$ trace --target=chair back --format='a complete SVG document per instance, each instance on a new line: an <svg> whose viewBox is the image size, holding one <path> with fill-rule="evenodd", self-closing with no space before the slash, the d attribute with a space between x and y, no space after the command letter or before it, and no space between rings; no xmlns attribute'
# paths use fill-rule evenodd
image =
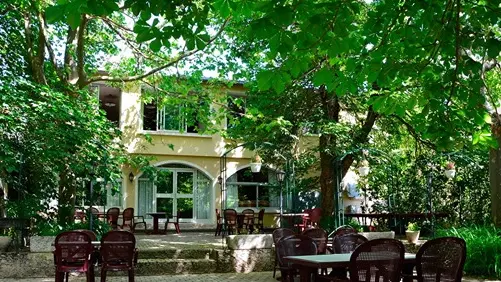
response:
<svg viewBox="0 0 501 282"><path fill-rule="evenodd" d="M134 267L134 256L136 241L135 236L131 232L127 231L110 231L104 235L101 240L101 246L100 251L103 265L106 264L107 266L118 267Z"/></svg>
<svg viewBox="0 0 501 282"><path fill-rule="evenodd" d="M97 235L92 230L84 229L79 229L77 230L73 230L77 232L82 232L87 234L90 237L91 241L97 241Z"/></svg>
<svg viewBox="0 0 501 282"><path fill-rule="evenodd" d="M116 207L111 207L113 208L109 208L106 214L108 223L114 228L118 225L118 220L120 213L120 209Z"/></svg>
<svg viewBox="0 0 501 282"><path fill-rule="evenodd" d="M280 239L296 234L293 230L286 228L278 228L273 231L272 236L275 245L276 245Z"/></svg>
<svg viewBox="0 0 501 282"><path fill-rule="evenodd" d="M84 210L79 210L75 209L74 214L74 219L77 220L85 221L86 219L86 215Z"/></svg>
<svg viewBox="0 0 501 282"><path fill-rule="evenodd" d="M350 275L350 280L353 282L365 281L386 282L400 282L402 265L403 265L404 255L404 247L401 241L393 239L375 239L364 243L357 247L351 256L349 269Z"/></svg>
<svg viewBox="0 0 501 282"><path fill-rule="evenodd" d="M334 252L339 254L344 253L350 253L354 251L358 246L368 241L369 240L365 237L359 234L352 233L350 234L340 235L334 237L333 246Z"/></svg>
<svg viewBox="0 0 501 282"><path fill-rule="evenodd" d="M320 221L321 218L322 212L321 208L313 208L309 214L309 220L312 225L317 225L321 222Z"/></svg>
<svg viewBox="0 0 501 282"><path fill-rule="evenodd" d="M277 242L276 248L278 261L280 266L284 266L283 258L287 256L315 255L317 254L317 246L312 238L302 235L293 235L284 237Z"/></svg>
<svg viewBox="0 0 501 282"><path fill-rule="evenodd" d="M417 265L416 265L418 280L419 282L454 281L461 282L463 269L466 257L466 244L463 239L455 237L443 237L429 240L421 246L416 256Z"/></svg>
<svg viewBox="0 0 501 282"><path fill-rule="evenodd" d="M122 228L126 226L127 226L130 228L132 228L134 217L134 208L127 208L123 210L122 215L123 219Z"/></svg>
<svg viewBox="0 0 501 282"><path fill-rule="evenodd" d="M264 223L264 217L265 209L261 209L258 214L258 223L259 225L263 225Z"/></svg>
<svg viewBox="0 0 501 282"><path fill-rule="evenodd" d="M254 222L254 210L250 209L246 209L242 211L243 216L243 224L248 225L252 225Z"/></svg>
<svg viewBox="0 0 501 282"><path fill-rule="evenodd" d="M220 209L216 209L216 212L217 224L221 224L222 222L221 214L219 210Z"/></svg>
<svg viewBox="0 0 501 282"><path fill-rule="evenodd" d="M354 228L348 225L342 225L344 226L340 226L334 230L334 231L329 234L329 238L333 238L333 239L337 236L348 234L359 233Z"/></svg>
<svg viewBox="0 0 501 282"><path fill-rule="evenodd" d="M81 265L85 269L89 267L90 260L90 256L93 250L91 239L87 233L78 231L66 231L68 232L63 232L58 235L55 240L55 248L54 255L55 263L57 268L64 267L70 265Z"/></svg>
<svg viewBox="0 0 501 282"><path fill-rule="evenodd" d="M225 209L223 213L224 219L226 224L231 225L236 225L237 221L237 211L233 209Z"/></svg>
<svg viewBox="0 0 501 282"><path fill-rule="evenodd" d="M324 229L318 228L314 228L316 229L308 229L302 232L301 234L308 237L312 238L315 243L316 243L317 247L317 253L320 254L325 254L327 250L327 244L328 240L327 233Z"/></svg>
<svg viewBox="0 0 501 282"><path fill-rule="evenodd" d="M92 214L92 215L97 217L99 213L99 210L98 209L94 207L90 207L89 210Z"/></svg>

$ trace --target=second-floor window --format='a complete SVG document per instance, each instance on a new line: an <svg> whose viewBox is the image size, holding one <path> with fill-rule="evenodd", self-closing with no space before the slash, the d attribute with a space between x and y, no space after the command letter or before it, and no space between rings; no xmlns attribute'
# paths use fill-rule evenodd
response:
<svg viewBox="0 0 501 282"><path fill-rule="evenodd" d="M183 105L166 105L160 108L154 103L147 103L143 105L143 130L152 131L162 131L188 133L197 133L204 128L204 124L198 121L196 111L191 111Z"/></svg>

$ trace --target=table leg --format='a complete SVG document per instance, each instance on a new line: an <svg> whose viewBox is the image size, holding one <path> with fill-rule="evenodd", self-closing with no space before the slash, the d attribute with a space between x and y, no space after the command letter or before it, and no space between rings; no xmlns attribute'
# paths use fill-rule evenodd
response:
<svg viewBox="0 0 501 282"><path fill-rule="evenodd" d="M312 269L311 269L307 267L299 267L300 278L300 282L310 282L311 280Z"/></svg>
<svg viewBox="0 0 501 282"><path fill-rule="evenodd" d="M154 218L153 216L153 232L154 234L158 234L159 232L158 223L159 219L158 221L159 218L155 216Z"/></svg>
<svg viewBox="0 0 501 282"><path fill-rule="evenodd" d="M413 274L414 264L410 263L404 263L403 265L402 272L403 276L402 278L402 282L412 282L413 280Z"/></svg>

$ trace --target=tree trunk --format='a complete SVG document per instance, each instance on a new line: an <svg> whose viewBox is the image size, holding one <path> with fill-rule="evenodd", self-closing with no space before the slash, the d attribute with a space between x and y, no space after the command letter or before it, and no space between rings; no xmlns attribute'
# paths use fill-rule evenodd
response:
<svg viewBox="0 0 501 282"><path fill-rule="evenodd" d="M491 193L491 204L492 218L495 225L499 227L501 226L501 146L497 148L491 148L489 154L489 173ZM501 144L501 124L497 117L492 119L493 121L491 129L493 136L497 140L498 144Z"/></svg>
<svg viewBox="0 0 501 282"><path fill-rule="evenodd" d="M332 216L335 209L334 192L333 188L335 175L334 161L334 157L324 150L332 145L333 135L321 135L319 140L320 148L322 148L320 152L320 164L321 172L320 176L321 198L321 204L322 212L323 216Z"/></svg>
<svg viewBox="0 0 501 282"><path fill-rule="evenodd" d="M75 186L69 180L68 175L68 171L65 171L60 174L59 187L58 212L59 224L64 225L71 223L73 220L73 216L74 212L76 191Z"/></svg>

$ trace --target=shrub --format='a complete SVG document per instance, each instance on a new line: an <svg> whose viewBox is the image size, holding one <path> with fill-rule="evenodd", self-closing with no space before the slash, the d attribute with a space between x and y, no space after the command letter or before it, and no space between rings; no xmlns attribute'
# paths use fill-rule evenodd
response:
<svg viewBox="0 0 501 282"><path fill-rule="evenodd" d="M89 229L89 222L78 222L69 224L64 226L60 225L55 221L42 221L35 225L35 234L42 236L55 236L62 232L67 231L83 229ZM98 240L106 233L112 229L107 222L102 221L98 219L94 219L93 226L93 231L96 233Z"/></svg>
<svg viewBox="0 0 501 282"><path fill-rule="evenodd" d="M501 278L501 236L500 238L501 229L491 226L472 226L470 227L456 228L437 230L437 237L450 236L463 238L466 242L467 248L467 255L464 270L467 275L482 276L492 278Z"/></svg>

